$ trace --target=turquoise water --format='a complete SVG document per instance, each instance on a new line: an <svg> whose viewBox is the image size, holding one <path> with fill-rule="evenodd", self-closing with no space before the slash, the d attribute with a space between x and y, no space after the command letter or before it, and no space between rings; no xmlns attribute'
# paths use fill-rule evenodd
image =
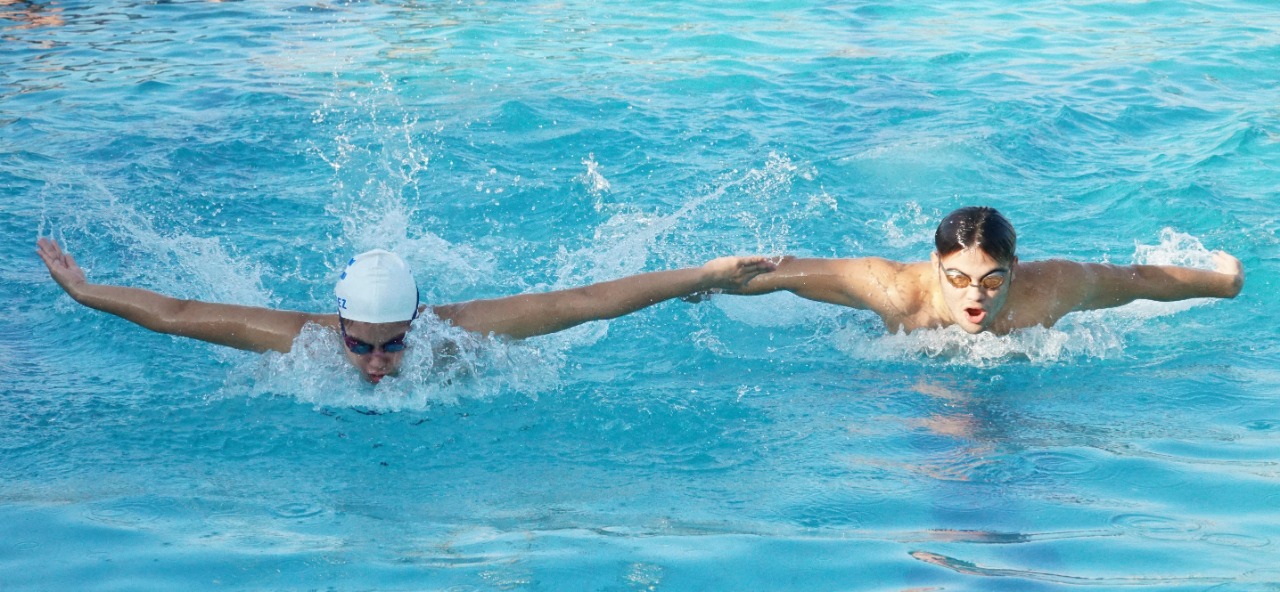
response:
<svg viewBox="0 0 1280 592"><path fill-rule="evenodd" d="M1280 351L1275 318L1280 226L1280 13L1268 2L984 2L921 7L872 2L404 3L25 2L0 6L0 270L9 304L0 332L0 589L651 590L1274 590L1280 583ZM444 302L571 286L738 253L925 258L939 216L971 203L998 206L1019 227L1021 257L1204 265L1213 248L1237 254L1249 275L1238 300L1135 304L1003 338L934 330L887 337L872 316L781 295L666 303L625 318L517 343L471 343L455 366L417 369L375 387L360 384L324 334L304 334L294 354L260 356L155 334L76 305L58 291L33 253L37 235L60 237L96 281L141 286L181 297L326 311L338 268L353 251L390 247L413 263L427 299ZM417 353L450 330L420 322Z"/></svg>

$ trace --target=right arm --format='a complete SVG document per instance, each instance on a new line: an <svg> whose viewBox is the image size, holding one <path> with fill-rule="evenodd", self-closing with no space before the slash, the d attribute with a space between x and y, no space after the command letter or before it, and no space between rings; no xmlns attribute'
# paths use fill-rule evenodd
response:
<svg viewBox="0 0 1280 592"><path fill-rule="evenodd" d="M899 276L905 264L878 258L840 259L798 258L788 256L781 260L774 271L757 276L744 288L732 291L733 294L756 295L785 290L807 299L880 312L896 308L893 304L904 295L898 294Z"/></svg>
<svg viewBox="0 0 1280 592"><path fill-rule="evenodd" d="M38 253L53 278L75 301L88 307L115 315L157 332L186 337L239 349L261 352L270 350L288 352L293 341L307 322L319 322L322 316L298 312L178 299L143 289L89 283L72 256L64 251L52 240L41 238L38 242Z"/></svg>
<svg viewBox="0 0 1280 592"><path fill-rule="evenodd" d="M711 261L702 266L645 273L570 289L438 306L433 309L436 315L466 330L482 334L499 334L515 338L523 338L557 332L586 322L616 318L669 299L684 297L706 290L738 290L775 266L763 257L722 257Z"/></svg>

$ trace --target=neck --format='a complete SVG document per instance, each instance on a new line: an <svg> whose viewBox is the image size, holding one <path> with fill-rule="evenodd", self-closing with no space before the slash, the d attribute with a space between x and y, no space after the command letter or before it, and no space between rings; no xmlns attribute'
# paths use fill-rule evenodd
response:
<svg viewBox="0 0 1280 592"><path fill-rule="evenodd" d="M943 288L939 268L935 264L929 266L929 278L924 283L928 288L930 305L932 309L932 316L938 326L944 327L954 324L955 320L943 296Z"/></svg>

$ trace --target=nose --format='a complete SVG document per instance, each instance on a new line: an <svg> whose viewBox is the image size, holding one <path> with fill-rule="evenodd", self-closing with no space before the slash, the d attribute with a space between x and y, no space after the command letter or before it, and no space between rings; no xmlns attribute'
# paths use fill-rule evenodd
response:
<svg viewBox="0 0 1280 592"><path fill-rule="evenodd" d="M390 364L390 355L380 349L380 348L367 355L368 362L368 366L375 369L384 368Z"/></svg>

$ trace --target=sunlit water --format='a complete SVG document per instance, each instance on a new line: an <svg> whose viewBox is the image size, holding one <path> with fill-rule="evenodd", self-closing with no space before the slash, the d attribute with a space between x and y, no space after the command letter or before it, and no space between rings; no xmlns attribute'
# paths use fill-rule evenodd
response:
<svg viewBox="0 0 1280 592"><path fill-rule="evenodd" d="M1037 590L1042 589L1275 590L1280 577L1280 354L1275 317L1280 193L1280 13L1269 1L985 2L917 9L890 3L154 3L22 2L0 5L0 268L8 310L0 319L0 589L667 590ZM1021 257L1206 265L1215 248L1237 254L1249 272L1244 293L1232 302L1139 303L1000 338L946 330L887 336L874 316L779 295L666 303L628 317L521 342L483 341L426 317L417 323L407 372L376 387L362 384L340 358L331 333L306 331L290 354L255 355L150 333L62 297L33 253L37 235L61 238L96 281L145 287L183 298L326 311L338 268L353 252L381 246L413 263L425 298L437 303L560 288L739 253L925 258L939 216L969 204L996 205L1018 225ZM461 342L459 359L444 365L423 353L444 340Z"/></svg>

